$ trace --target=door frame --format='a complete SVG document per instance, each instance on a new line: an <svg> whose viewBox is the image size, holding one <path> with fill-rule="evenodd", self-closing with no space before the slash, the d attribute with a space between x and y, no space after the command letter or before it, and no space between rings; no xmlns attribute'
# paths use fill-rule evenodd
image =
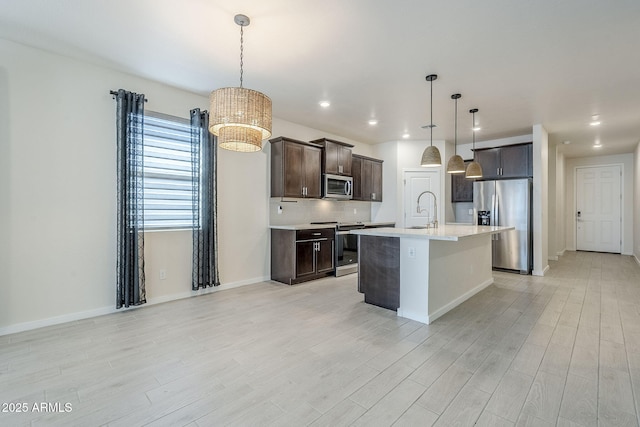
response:
<svg viewBox="0 0 640 427"><path fill-rule="evenodd" d="M624 163L609 163L605 164L596 164L575 166L573 172L573 209L570 215L573 233L573 247L574 251L577 251L577 222L576 218L577 206L577 173L578 169L595 168L616 166L620 166L620 189L621 193L620 206L620 236L621 240L620 247L620 254L623 254L623 249L625 246L625 219L624 210L626 194L624 186L624 181L625 174L624 167Z"/></svg>

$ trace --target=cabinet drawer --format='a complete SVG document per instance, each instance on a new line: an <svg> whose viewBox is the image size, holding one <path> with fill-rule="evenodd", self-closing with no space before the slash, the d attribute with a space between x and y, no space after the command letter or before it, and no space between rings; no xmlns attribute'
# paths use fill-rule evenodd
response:
<svg viewBox="0 0 640 427"><path fill-rule="evenodd" d="M332 228L326 228L321 229L314 229L296 230L296 241L307 240L319 239L326 238L333 239L335 235L335 230Z"/></svg>

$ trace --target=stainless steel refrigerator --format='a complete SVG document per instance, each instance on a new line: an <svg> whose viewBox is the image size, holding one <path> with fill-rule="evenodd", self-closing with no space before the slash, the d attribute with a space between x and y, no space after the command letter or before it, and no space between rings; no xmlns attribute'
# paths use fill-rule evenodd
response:
<svg viewBox="0 0 640 427"><path fill-rule="evenodd" d="M514 226L515 230L493 235L492 250L493 267L499 269L516 270L523 274L529 274L532 269L532 205L531 200L532 184L531 179L515 179L511 180L476 181L473 185L473 191L474 211L478 225Z"/></svg>

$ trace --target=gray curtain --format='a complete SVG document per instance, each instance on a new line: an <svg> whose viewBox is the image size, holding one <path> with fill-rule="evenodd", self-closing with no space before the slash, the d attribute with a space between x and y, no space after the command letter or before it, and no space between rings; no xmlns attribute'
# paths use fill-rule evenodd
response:
<svg viewBox="0 0 640 427"><path fill-rule="evenodd" d="M145 287L144 260L144 213L143 174L144 163L143 156L143 129L145 96L120 89L114 94L117 102L116 120L117 134L117 282L116 308L146 304Z"/></svg>
<svg viewBox="0 0 640 427"><path fill-rule="evenodd" d="M220 285L218 265L217 218L217 170L216 166L217 150L217 142L215 136L209 132L209 112L198 109L190 110L191 128L193 193L193 213L194 217L193 242L192 290Z"/></svg>

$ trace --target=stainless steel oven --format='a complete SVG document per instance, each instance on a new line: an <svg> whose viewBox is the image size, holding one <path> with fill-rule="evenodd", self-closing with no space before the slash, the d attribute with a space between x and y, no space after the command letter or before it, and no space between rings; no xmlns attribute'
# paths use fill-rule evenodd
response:
<svg viewBox="0 0 640 427"><path fill-rule="evenodd" d="M358 223L340 223L336 226L335 249L335 256L336 276L342 276L348 274L354 273L358 271L358 236L349 233L349 230L365 228L364 224Z"/></svg>

